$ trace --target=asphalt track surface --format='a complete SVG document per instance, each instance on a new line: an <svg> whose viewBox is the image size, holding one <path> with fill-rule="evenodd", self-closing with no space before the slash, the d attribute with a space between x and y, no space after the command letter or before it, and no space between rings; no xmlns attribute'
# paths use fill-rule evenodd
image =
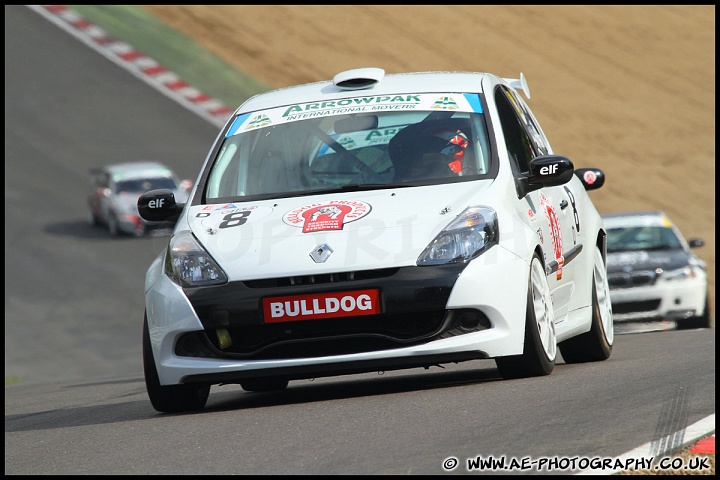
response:
<svg viewBox="0 0 720 480"><path fill-rule="evenodd" d="M5 474L443 474L442 462L453 456L462 463L452 473L466 473L463 462L476 456L502 458L602 458L659 454L697 438L696 426L715 416L715 341L714 330L670 331L618 335L612 357L607 362L569 366L559 363L550 377L501 381L492 360L439 368L363 375L292 383L287 391L277 394L247 393L234 386L213 387L207 409L198 414L164 415L154 411L144 391L140 351L144 271L168 240L164 237L112 239L104 230L87 226L85 200L88 168L129 159L157 159L173 166L181 176L195 179L218 127L132 76L25 6L5 6ZM7 385L7 379L19 379L22 383Z"/></svg>

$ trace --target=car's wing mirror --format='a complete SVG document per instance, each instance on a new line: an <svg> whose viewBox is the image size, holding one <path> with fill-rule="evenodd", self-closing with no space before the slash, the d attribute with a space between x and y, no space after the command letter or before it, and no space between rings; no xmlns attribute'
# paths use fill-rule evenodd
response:
<svg viewBox="0 0 720 480"><path fill-rule="evenodd" d="M137 204L139 215L144 219L150 221L176 221L183 209L185 204L178 204L171 189L155 189L147 192L139 197Z"/></svg>
<svg viewBox="0 0 720 480"><path fill-rule="evenodd" d="M584 186L586 191L598 189L604 185L605 180L605 176L603 171L597 168L580 168L575 170L575 174L581 181Z"/></svg>
<svg viewBox="0 0 720 480"><path fill-rule="evenodd" d="M699 238L693 238L688 241L689 248L696 248L704 246L704 240Z"/></svg>
<svg viewBox="0 0 720 480"><path fill-rule="evenodd" d="M518 198L522 198L529 193L544 187L558 186L566 183L571 180L574 170L574 166L571 160L566 157L558 155L547 155L534 158L530 163L530 172L522 176L518 179Z"/></svg>

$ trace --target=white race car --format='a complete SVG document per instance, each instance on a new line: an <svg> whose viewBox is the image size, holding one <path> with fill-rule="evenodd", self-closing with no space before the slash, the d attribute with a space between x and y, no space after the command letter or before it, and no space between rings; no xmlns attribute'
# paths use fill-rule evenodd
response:
<svg viewBox="0 0 720 480"><path fill-rule="evenodd" d="M678 329L710 327L708 281L705 261L691 250L705 245L701 238L686 239L677 227L663 211L633 211L603 215L608 238L607 250L608 279L615 322L675 321Z"/></svg>
<svg viewBox="0 0 720 480"><path fill-rule="evenodd" d="M386 75L382 69L366 68L341 72L332 80L271 91L251 98L238 108L213 143L188 202L179 203L168 189L145 193L137 203L146 220L178 220L166 248L146 272L143 350L146 386L153 407L161 413L203 409L212 385L234 383L249 391L280 390L293 380L420 367L493 358L503 378L549 375L560 352L566 363L606 360L611 355L614 333L605 262L606 235L601 218L586 191L603 185L603 172L595 168L576 169L568 158L557 155L519 92L530 98L526 78L506 79L488 73L434 72Z"/></svg>
<svg viewBox="0 0 720 480"><path fill-rule="evenodd" d="M158 222L149 222L139 216L137 203L141 194L151 190L166 188L172 190L177 202L186 202L193 183L189 180L180 181L175 172L161 163L154 161L136 161L115 164L91 169L89 187L86 197L88 212L88 223L92 226L105 225L112 236L126 235L141 236L157 231L171 230L174 224L168 221Z"/></svg>

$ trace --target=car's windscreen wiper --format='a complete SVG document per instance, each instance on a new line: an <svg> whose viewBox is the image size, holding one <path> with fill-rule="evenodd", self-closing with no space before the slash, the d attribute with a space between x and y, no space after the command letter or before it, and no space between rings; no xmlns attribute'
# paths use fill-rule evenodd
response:
<svg viewBox="0 0 720 480"><path fill-rule="evenodd" d="M648 247L644 248L644 250L652 251L661 250L667 250L682 249L681 245L675 244L662 244L660 245L652 245Z"/></svg>
<svg viewBox="0 0 720 480"><path fill-rule="evenodd" d="M377 183L373 184L367 183L361 184L349 184L340 186L333 188L323 188L308 190L279 192L256 194L239 197L203 198L203 202L220 201L228 203L238 201L249 201L299 197L316 195L320 194L339 193L349 191L355 191L381 189L399 188L417 186L417 185L402 183Z"/></svg>
<svg viewBox="0 0 720 480"><path fill-rule="evenodd" d="M340 191L351 191L370 190L377 189L400 188L413 186L412 184L402 183L364 183L360 184L354 183L340 186Z"/></svg>
<svg viewBox="0 0 720 480"><path fill-rule="evenodd" d="M623 246L612 248L614 247L607 247L607 253L627 252L635 252L671 250L679 249L683 248L679 245L671 245L666 244L662 245L655 245L635 247L636 246L631 247Z"/></svg>

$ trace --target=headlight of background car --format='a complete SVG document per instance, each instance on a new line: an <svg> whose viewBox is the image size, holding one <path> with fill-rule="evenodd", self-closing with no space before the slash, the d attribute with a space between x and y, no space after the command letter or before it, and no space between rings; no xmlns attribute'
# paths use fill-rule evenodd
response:
<svg viewBox="0 0 720 480"><path fill-rule="evenodd" d="M693 278L697 275L694 268L689 265L679 269L670 270L666 271L660 270L658 279L661 281L672 281L683 280Z"/></svg>
<svg viewBox="0 0 720 480"><path fill-rule="evenodd" d="M488 207L468 207L442 230L420 255L417 261L418 266L445 264L459 262L466 262L476 257L496 243L499 235L498 233L497 216L494 210Z"/></svg>
<svg viewBox="0 0 720 480"><path fill-rule="evenodd" d="M190 232L181 232L171 238L167 250L167 256L165 262L165 272L172 281L183 287L194 287L220 284L228 281L225 273L206 251L199 244Z"/></svg>

